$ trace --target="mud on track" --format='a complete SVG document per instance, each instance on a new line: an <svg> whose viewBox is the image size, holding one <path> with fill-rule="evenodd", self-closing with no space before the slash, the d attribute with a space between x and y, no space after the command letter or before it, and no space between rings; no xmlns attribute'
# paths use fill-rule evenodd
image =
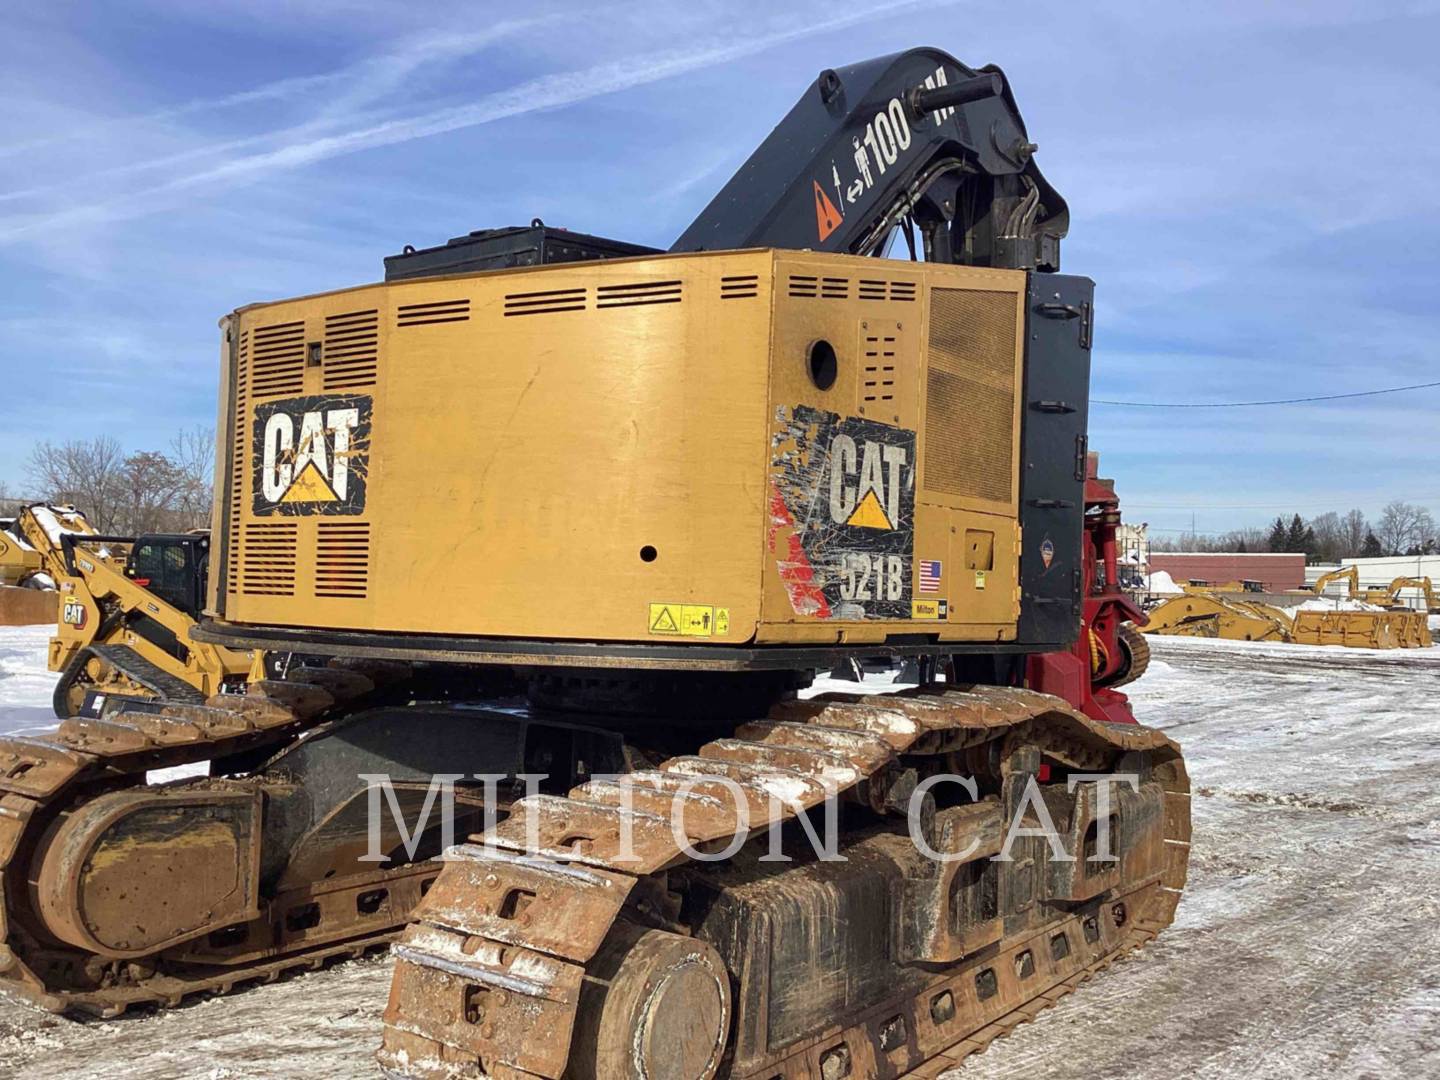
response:
<svg viewBox="0 0 1440 1080"><path fill-rule="evenodd" d="M1196 794L1191 878L1174 928L950 1075L965 1080L1224 1077L1249 1079L1440 1077L1440 649L1373 654L1355 650L1156 638L1154 666L1132 689L1141 720L1169 730L1184 745ZM0 1075L48 1079L104 1076L153 1080L370 1076L391 965L381 956L165 1013L106 1022L67 1021L0 998ZM0 730L21 719L0 703Z"/></svg>

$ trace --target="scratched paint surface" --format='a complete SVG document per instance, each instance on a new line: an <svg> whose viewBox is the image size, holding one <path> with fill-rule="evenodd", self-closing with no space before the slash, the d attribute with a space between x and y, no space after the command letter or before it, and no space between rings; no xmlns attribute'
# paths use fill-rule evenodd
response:
<svg viewBox="0 0 1440 1080"><path fill-rule="evenodd" d="M367 395L340 395L328 394L297 397L256 405L253 424L252 505L255 515L356 515L364 512L371 431L371 397Z"/></svg>
<svg viewBox="0 0 1440 1080"><path fill-rule="evenodd" d="M911 618L916 438L913 431L803 406L777 408L772 438L769 546L796 614L840 620Z"/></svg>

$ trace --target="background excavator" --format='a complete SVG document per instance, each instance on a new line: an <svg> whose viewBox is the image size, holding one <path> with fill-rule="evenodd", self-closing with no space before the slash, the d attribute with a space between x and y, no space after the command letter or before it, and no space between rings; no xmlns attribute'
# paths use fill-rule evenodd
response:
<svg viewBox="0 0 1440 1080"><path fill-rule="evenodd" d="M46 1006L112 1014L136 1003L167 1003L366 947L402 927L380 1061L389 1077L825 1078L933 1075L1039 1010L1170 923L1186 876L1189 786L1176 744L1135 722L1118 686L1144 669L1143 642L1122 630L1138 614L1117 588L1114 487L1098 479L1086 432L1093 283L1057 272L1069 210L1042 175L1004 74L922 48L825 72L668 252L542 226L482 231L387 259L385 283L239 309L222 321L222 417L209 596L192 639L232 650L332 657L251 678L246 692L115 716L68 718L53 738L0 741L0 858L6 863L0 973ZM926 682L900 694L796 696L817 671L876 653L918 660ZM436 862L446 831L420 821L437 799L436 773L458 778L453 816L477 835ZM763 861L768 836L800 840L829 807L840 862L788 842L782 863ZM210 778L146 786L146 769L209 760ZM1035 830L1005 843L1007 821Z"/></svg>

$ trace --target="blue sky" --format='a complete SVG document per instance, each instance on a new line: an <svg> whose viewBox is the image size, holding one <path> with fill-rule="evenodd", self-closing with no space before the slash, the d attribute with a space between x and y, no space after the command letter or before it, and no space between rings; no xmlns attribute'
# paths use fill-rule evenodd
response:
<svg viewBox="0 0 1440 1080"><path fill-rule="evenodd" d="M1098 281L1094 397L1136 400L1238 400L1357 390L1440 379L1440 181L1440 1L1130 4L933 3L568 3L488 4L143 0L124 4L13 4L0 58L0 484L23 494L32 443L115 432L131 448L163 448L179 427L214 423L219 315L242 304L378 279L382 256L479 228L531 219L667 247L823 68L928 43L970 64L999 63L1010 77L1047 176L1072 206L1064 267ZM1440 390L1303 407L1182 411L1094 408L1091 435L1134 520L1206 531L1264 522L1281 510L1378 509L1397 496L1440 510Z"/></svg>

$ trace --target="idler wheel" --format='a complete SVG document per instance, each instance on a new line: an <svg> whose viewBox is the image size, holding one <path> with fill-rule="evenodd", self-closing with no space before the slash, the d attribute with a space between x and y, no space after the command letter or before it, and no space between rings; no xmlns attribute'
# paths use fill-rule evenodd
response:
<svg viewBox="0 0 1440 1080"><path fill-rule="evenodd" d="M616 927L587 973L578 1020L572 1065L575 1077L585 1080L712 1080L723 1059L731 1021L730 978L717 952L704 941L671 933L623 924Z"/></svg>

